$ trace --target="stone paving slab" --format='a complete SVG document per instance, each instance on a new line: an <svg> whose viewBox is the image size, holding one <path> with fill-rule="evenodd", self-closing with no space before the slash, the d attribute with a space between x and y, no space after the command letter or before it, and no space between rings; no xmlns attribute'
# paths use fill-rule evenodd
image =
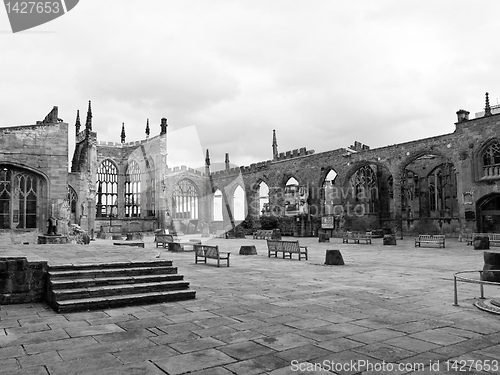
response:
<svg viewBox="0 0 500 375"><path fill-rule="evenodd" d="M500 360L500 316L482 311L472 306L479 296L479 285L459 283L459 306L453 306L453 273L462 270L478 270L483 268L483 253L453 239L447 240L447 248L414 248L413 239L398 240L398 246L382 246L382 239L375 239L372 245L341 244L341 239L331 239L331 243L318 243L317 238L299 238L300 245L308 245L309 260L267 258L266 241L249 239L201 239L205 243L219 245L220 250L233 252L230 268L194 263L193 253L173 253L155 246L152 238L145 237L145 248L113 247L111 240L97 240L88 245L18 245L0 246L0 256L26 256L30 260L47 260L49 264L138 261L161 259L171 260L197 293L195 300L64 314L58 314L42 303L0 306L0 374L184 374L205 375L250 374L386 374L463 373L459 371L445 371L446 360L476 361L483 363ZM413 371L408 367L385 372L351 365L362 363L379 364L383 362L395 365L426 364L426 371ZM341 250L346 266L325 266L325 252L329 249ZM241 245L255 245L258 254L249 256L238 255ZM486 297L500 297L500 288L486 286ZM500 371L484 370L467 373L496 374ZM438 372L432 370L430 364L439 362L441 366ZM339 370L329 367L333 362L344 366Z"/></svg>

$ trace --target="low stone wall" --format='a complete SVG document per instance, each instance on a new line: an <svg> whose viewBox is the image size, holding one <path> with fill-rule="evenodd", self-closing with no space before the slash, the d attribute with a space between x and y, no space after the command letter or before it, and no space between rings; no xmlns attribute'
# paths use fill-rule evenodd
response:
<svg viewBox="0 0 500 375"><path fill-rule="evenodd" d="M37 302L42 302L45 296L47 275L47 261L28 262L26 258L20 257L0 257L0 304L11 304Z"/></svg>

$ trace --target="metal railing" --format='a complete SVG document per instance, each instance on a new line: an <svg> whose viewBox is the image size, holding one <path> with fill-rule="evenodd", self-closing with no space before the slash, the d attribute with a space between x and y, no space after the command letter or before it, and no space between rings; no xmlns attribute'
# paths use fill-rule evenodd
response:
<svg viewBox="0 0 500 375"><path fill-rule="evenodd" d="M500 282L495 282L458 276L459 274L472 273L479 273L479 278L485 272L491 272L495 273L496 272L500 273L500 270L474 270L472 271L460 271L454 274L454 306L459 306L458 301L458 281L462 282L478 284L480 285L480 299L485 299L484 294L484 285L491 285L500 286Z"/></svg>

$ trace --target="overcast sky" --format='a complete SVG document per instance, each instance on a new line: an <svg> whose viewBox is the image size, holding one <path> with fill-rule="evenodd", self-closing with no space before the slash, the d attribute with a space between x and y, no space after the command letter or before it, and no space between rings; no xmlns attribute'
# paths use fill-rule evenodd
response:
<svg viewBox="0 0 500 375"><path fill-rule="evenodd" d="M500 70L500 51L498 47L500 2L496 0L363 0L351 1L329 0L198 0L81 0L75 8L62 17L28 31L12 34L5 10L0 9L0 127L31 124L44 118L54 105L59 106L59 117L69 124L72 139L77 108L84 124L88 100L92 100L94 130L101 141L120 141L121 126L124 121L128 142L143 139L147 117L153 135L159 134L161 117L167 117L171 134L184 128L196 146L197 167L204 163L203 149L210 149L212 162L223 162L227 151L233 164L246 165L272 158L272 130L276 129L280 152L303 147L320 152L348 146L357 140L373 148L453 132L457 109L465 108L473 114L484 109L484 92L489 91L492 105L497 103L500 93L497 75ZM175 143L170 145L169 158L173 156Z"/></svg>

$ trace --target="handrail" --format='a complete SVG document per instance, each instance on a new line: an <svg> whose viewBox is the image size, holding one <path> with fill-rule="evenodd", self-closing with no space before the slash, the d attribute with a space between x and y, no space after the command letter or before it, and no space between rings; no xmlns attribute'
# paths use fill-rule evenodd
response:
<svg viewBox="0 0 500 375"><path fill-rule="evenodd" d="M499 270L469 270L456 272L454 275L454 306L459 306L458 301L458 295L457 280L462 282L480 284L480 299L485 299L484 294L484 285L493 285L500 286L500 282L495 282L475 279L458 276L456 275L467 273L474 273L478 272L481 278L482 272L500 272L500 268Z"/></svg>

